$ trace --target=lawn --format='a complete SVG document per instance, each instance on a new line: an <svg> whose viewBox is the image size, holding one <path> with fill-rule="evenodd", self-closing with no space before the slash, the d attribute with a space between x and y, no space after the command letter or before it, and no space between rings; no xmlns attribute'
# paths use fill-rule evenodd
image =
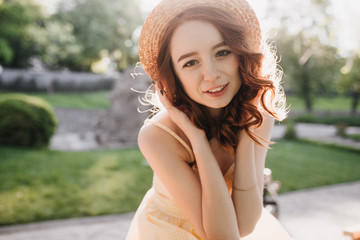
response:
<svg viewBox="0 0 360 240"><path fill-rule="evenodd" d="M99 91L97 92L92 92L70 93L55 93L51 94L43 93L25 93L33 96L37 96L43 98L48 102L55 108L68 108L87 109L91 110L100 109L108 109L110 105L108 96L109 92L107 91ZM10 92L1 92L2 95L9 93Z"/></svg>
<svg viewBox="0 0 360 240"><path fill-rule="evenodd" d="M108 96L109 92L105 91L101 91L97 92L92 92L70 93L55 93L51 94L43 93L26 93L31 95L38 96L45 99L47 101L55 108L59 107L64 108L96 109L108 109L110 104ZM334 97L319 97L314 99L314 110L329 111L350 111L351 99L346 96L338 96ZM297 96L293 95L287 95L287 104L291 110L299 110L303 111L305 108L303 100ZM0 94L5 94L8 92L0 92ZM360 104L359 109L360 111Z"/></svg>
<svg viewBox="0 0 360 240"><path fill-rule="evenodd" d="M30 222L45 220L109 214L128 212L136 209L145 192L151 186L152 172L146 164L140 152L136 149L77 152L62 152L47 150L31 150L11 148L0 148L0 225Z"/></svg>
<svg viewBox="0 0 360 240"><path fill-rule="evenodd" d="M313 108L316 112L316 110L327 111L350 111L351 102L351 98L350 98L346 96L335 96L333 97L316 97L314 100L313 105L314 103ZM304 111L305 109L305 105L303 100L297 96L291 95L287 95L287 103L290 107L291 110L300 110ZM358 109L360 112L360 106L359 104Z"/></svg>
<svg viewBox="0 0 360 240"><path fill-rule="evenodd" d="M110 214L134 211L137 207L146 191L151 185L152 173L138 149L112 150L81 152L62 152L47 150L33 150L1 147L0 152L0 225L31 222L45 220ZM267 165L273 172L273 178L282 182L281 192L285 192L331 184L360 180L360 167L359 152L298 141L282 141L275 144L268 154Z"/></svg>
<svg viewBox="0 0 360 240"><path fill-rule="evenodd" d="M301 141L292 141L280 140L277 144L273 145L273 149L268 152L266 164L273 172L273 179L281 181L282 186L280 192L285 192L308 188L360 180L360 157L359 159L360 150L353 150L340 147L311 142Z"/></svg>

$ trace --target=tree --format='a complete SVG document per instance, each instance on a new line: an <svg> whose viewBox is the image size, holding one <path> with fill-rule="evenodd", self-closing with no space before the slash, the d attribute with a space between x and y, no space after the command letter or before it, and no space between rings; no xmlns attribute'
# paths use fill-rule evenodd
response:
<svg viewBox="0 0 360 240"><path fill-rule="evenodd" d="M342 72L344 73L340 79L339 88L340 86L341 91L349 90L352 99L351 104L351 115L355 115L359 104L360 96L360 57L358 56L357 56L353 58L349 58L346 65L342 68Z"/></svg>
<svg viewBox="0 0 360 240"><path fill-rule="evenodd" d="M66 24L58 22L50 21L46 21L43 27L41 26L31 26L27 28L27 32L29 36L33 39L34 43L34 47L38 53L39 57L46 67L50 69L60 69L64 67L71 69L74 69L74 66L78 65L80 55L82 51L82 45L78 43L73 33L73 28L71 24Z"/></svg>
<svg viewBox="0 0 360 240"><path fill-rule="evenodd" d="M83 45L82 58L82 64L78 67L88 71L92 63L100 59L99 53L107 50L109 57L112 61L116 62L118 67L123 70L128 64L137 62L137 55L135 49L136 43L132 35L135 28L142 24L143 20L138 4L132 0L96 0L74 1L64 0L60 3L58 13L53 16L53 19L60 21L64 23L72 24L74 29L74 34L78 42Z"/></svg>
<svg viewBox="0 0 360 240"><path fill-rule="evenodd" d="M278 54L281 60L280 64L284 71L284 79L287 87L291 87L303 99L307 111L312 113L315 96L320 94L324 95L328 95L336 91L335 83L340 75L340 68L343 60L336 55L337 50L334 47L322 44L317 37L311 38L305 38L303 32L299 32L296 36L292 36L283 31L278 39L276 40L277 44Z"/></svg>
<svg viewBox="0 0 360 240"><path fill-rule="evenodd" d="M5 0L0 3L0 64L10 67L26 67L28 63L28 59L35 54L32 45L33 43L31 38L27 35L26 28L32 25L41 25L43 22L43 16L40 7L30 1L12 0Z"/></svg>
<svg viewBox="0 0 360 240"><path fill-rule="evenodd" d="M278 33L276 39L278 52L281 59L281 64L285 73L285 78L303 99L305 104L306 110L310 113L313 109L313 103L315 94L323 93L329 93L335 90L335 83L336 79L339 75L340 64L341 60L337 55L337 48L330 46L331 41L330 26L333 19L327 12L329 4L329 0L316 0L298 1L298 8L294 9L285 10L281 7L287 6L284 0L276 0L270 2L268 13L268 17L274 21L273 16L280 19L282 25L277 29Z"/></svg>

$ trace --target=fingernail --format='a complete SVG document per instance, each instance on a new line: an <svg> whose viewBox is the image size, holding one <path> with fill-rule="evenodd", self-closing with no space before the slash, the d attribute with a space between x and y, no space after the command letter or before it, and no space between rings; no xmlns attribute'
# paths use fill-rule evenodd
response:
<svg viewBox="0 0 360 240"><path fill-rule="evenodd" d="M164 92L163 88L162 90L161 88L160 93L163 97Z"/></svg>

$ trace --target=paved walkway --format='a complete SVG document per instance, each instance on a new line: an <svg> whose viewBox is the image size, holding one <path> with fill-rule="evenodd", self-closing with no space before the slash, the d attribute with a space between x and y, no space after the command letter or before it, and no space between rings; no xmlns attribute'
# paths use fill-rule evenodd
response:
<svg viewBox="0 0 360 240"><path fill-rule="evenodd" d="M280 203L280 221L294 238L296 240L345 240L350 238L343 236L342 232L345 227L360 224L360 181L355 182L293 192L282 194L279 199ZM124 239L132 217L133 213L128 214L65 220L59 220L40 223L36 223L6 227L0 227L0 240L120 240Z"/></svg>
<svg viewBox="0 0 360 240"><path fill-rule="evenodd" d="M350 146L351 147L360 149L360 142L349 139L342 138L336 135L336 130L335 126L331 125L318 124L298 123L295 127L297 134L299 138L316 140L328 143L332 143L340 145ZM96 140L95 134L90 130L85 130L81 133L75 132L59 132L51 139L50 148L55 150L76 151L81 151L95 149L100 148ZM272 139L274 140L282 138L284 134L286 129L286 125L275 125L272 134ZM346 131L349 134L360 134L360 127L348 127Z"/></svg>
<svg viewBox="0 0 360 240"><path fill-rule="evenodd" d="M336 127L332 125L319 124L301 123L297 123L295 126L296 132L298 137L304 139L308 139L313 140L345 146L360 149L360 142L338 136L337 137L336 131ZM275 125L272 135L272 139L277 139L282 138L284 134L286 129L286 125ZM360 127L347 127L346 132L348 134L360 134Z"/></svg>

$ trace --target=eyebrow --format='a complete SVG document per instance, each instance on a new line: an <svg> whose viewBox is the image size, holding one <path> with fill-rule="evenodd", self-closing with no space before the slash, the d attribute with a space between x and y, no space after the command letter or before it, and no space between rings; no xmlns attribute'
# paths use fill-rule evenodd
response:
<svg viewBox="0 0 360 240"><path fill-rule="evenodd" d="M179 62L184 59L192 56L197 54L197 52L189 52L191 53L187 53L179 57L178 62ZM222 42L221 42L213 46L212 49L213 50L220 47L227 45L224 41Z"/></svg>

